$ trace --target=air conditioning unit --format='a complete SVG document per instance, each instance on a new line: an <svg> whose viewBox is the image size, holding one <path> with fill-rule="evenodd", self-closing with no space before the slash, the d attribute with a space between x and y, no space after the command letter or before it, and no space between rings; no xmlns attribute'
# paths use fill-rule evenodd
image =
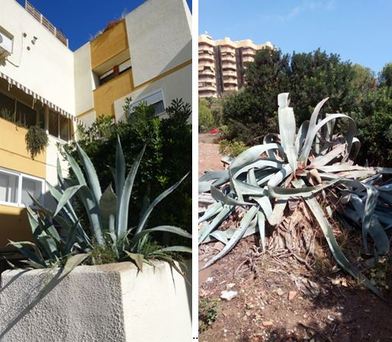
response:
<svg viewBox="0 0 392 342"><path fill-rule="evenodd" d="M7 56L11 55L13 47L13 39L9 38L8 36L1 32L0 33L0 56L4 58L5 57L9 57Z"/></svg>

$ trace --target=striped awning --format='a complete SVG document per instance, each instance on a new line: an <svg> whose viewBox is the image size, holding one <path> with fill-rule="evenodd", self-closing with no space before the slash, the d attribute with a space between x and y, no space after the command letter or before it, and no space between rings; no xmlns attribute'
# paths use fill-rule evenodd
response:
<svg viewBox="0 0 392 342"><path fill-rule="evenodd" d="M78 119L73 115L62 109L38 94L34 92L25 86L18 82L13 79L7 75L1 72L0 73L0 78L4 79L8 82L9 86L15 86L19 89L23 91L25 93L31 96L35 99L48 106L49 108L74 121L78 124L83 124L83 122Z"/></svg>

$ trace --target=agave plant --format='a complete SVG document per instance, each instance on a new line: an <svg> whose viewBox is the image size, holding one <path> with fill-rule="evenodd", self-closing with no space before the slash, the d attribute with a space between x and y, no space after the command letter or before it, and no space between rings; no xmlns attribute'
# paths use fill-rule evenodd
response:
<svg viewBox="0 0 392 342"><path fill-rule="evenodd" d="M361 227L365 251L370 253L368 247L368 237L372 238L374 248L372 252L376 257L387 253L390 245L386 230L392 227L391 207L392 203L392 183L383 179L384 174L392 174L392 169L382 168L372 168L355 165L353 161L360 148L359 140L355 138L356 126L352 118L344 114L320 114L321 107L328 99L322 100L315 108L309 121L305 121L297 131L293 108L289 107L289 93L278 94L278 117L280 134L269 134L264 137L263 144L251 147L242 153L231 162L227 170L207 172L199 179L199 192L209 192L215 201L204 212L200 219L199 244L218 240L224 244L224 248L203 266L208 267L231 251L241 238L256 233L260 234L261 248L265 248L265 225L276 226L282 221L285 209L290 199L302 198L319 224L334 258L341 267L353 276L359 279L374 292L379 294L379 290L352 265L339 246L333 233L332 226L329 220L333 213L334 203L328 202L328 194L333 193L341 198L340 214L352 225ZM219 230L220 225L240 207L245 211L238 228ZM339 125L345 131L335 133Z"/></svg>
<svg viewBox="0 0 392 342"><path fill-rule="evenodd" d="M29 265L36 268L49 267L55 265L62 265L72 255L81 254L88 258L97 246L100 250L109 250L117 261L132 259L141 270L145 258L144 251L152 235L159 232L176 234L186 238L192 238L188 232L178 227L165 225L148 228L148 220L155 206L176 189L187 175L154 199L140 215L140 219L136 227L130 227L128 222L130 201L133 186L140 162L143 156L145 148L137 156L127 176L125 160L120 140L119 138L116 149L116 160L113 172L116 193L111 185L102 193L96 170L88 156L78 144L77 149L81 159L82 169L72 156L65 151L65 156L76 178L76 182L71 183L63 178L59 160L57 164L58 187L47 184L49 191L56 203L56 208L52 211L33 198L35 209L27 208L28 216L35 242L9 242L14 246L26 257ZM155 258L171 260L168 256L172 253L191 253L191 249L185 246L156 247L148 252L148 258ZM83 225L74 207L74 196L77 196L85 211L88 223ZM79 258L80 263L85 258Z"/></svg>

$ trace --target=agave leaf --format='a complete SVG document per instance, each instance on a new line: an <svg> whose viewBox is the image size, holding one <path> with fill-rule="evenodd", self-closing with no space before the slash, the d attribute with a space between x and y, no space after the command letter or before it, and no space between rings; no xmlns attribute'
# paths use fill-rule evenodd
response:
<svg viewBox="0 0 392 342"><path fill-rule="evenodd" d="M132 253L125 250L125 252L130 259L135 263L139 271L142 271L143 269L144 258L143 254L136 253Z"/></svg>
<svg viewBox="0 0 392 342"><path fill-rule="evenodd" d="M290 165L288 164L287 164L283 166L283 167L279 172L275 173L273 177L272 176L268 182L268 186L270 187L274 187L278 185L293 172L293 171Z"/></svg>
<svg viewBox="0 0 392 342"><path fill-rule="evenodd" d="M260 236L260 240L262 249L262 251L265 251L265 217L262 212L259 211L257 214L257 224Z"/></svg>
<svg viewBox="0 0 392 342"><path fill-rule="evenodd" d="M234 206L232 206L224 205L222 210L215 217L210 224L204 226L204 229L199 230L199 234L198 243L201 244L212 231L217 227L231 214L234 209Z"/></svg>
<svg viewBox="0 0 392 342"><path fill-rule="evenodd" d="M231 251L231 250L238 242L243 236L246 230L250 224L251 222L255 217L257 213L258 209L257 207L251 207L245 214L241 221L240 226L233 235L229 242L227 243L221 251L210 260L206 263L203 269L208 267L224 256Z"/></svg>
<svg viewBox="0 0 392 342"><path fill-rule="evenodd" d="M89 254L87 253L85 254L78 254L70 256L67 260L65 264L62 272L61 277L62 278L66 277L74 268L78 266L89 257Z"/></svg>
<svg viewBox="0 0 392 342"><path fill-rule="evenodd" d="M308 167L309 169L314 168L318 168L323 167L335 159L338 158L343 155L346 150L346 148L345 144L339 144L329 152L327 154L316 157L311 163Z"/></svg>
<svg viewBox="0 0 392 342"><path fill-rule="evenodd" d="M54 213L53 216L57 216L59 213L63 208L71 199L84 185L78 185L67 188L66 190L65 190L60 199L58 202L58 204Z"/></svg>
<svg viewBox="0 0 392 342"><path fill-rule="evenodd" d="M281 169L283 167L283 163L274 160L266 159L262 159L253 162L242 167L241 168L237 168L233 174L232 172L232 178L236 178L243 173L247 172L252 169L263 169L269 167L277 169Z"/></svg>
<svg viewBox="0 0 392 342"><path fill-rule="evenodd" d="M265 196L267 193L266 189L258 186L254 186L238 180L234 179L232 179L232 183L237 195L238 195L240 199L240 196L250 195L253 196Z"/></svg>
<svg viewBox="0 0 392 342"><path fill-rule="evenodd" d="M207 192L210 191L211 185L211 183L206 181L202 181L200 182L199 180L198 187L198 192L201 193Z"/></svg>
<svg viewBox="0 0 392 342"><path fill-rule="evenodd" d="M277 149L282 149L279 145L275 143L270 143L272 144L257 145L250 148L238 155L230 165L229 169L233 174L237 168L238 169L239 169L245 165L253 162L260 158L261 154L268 151L268 150Z"/></svg>
<svg viewBox="0 0 392 342"><path fill-rule="evenodd" d="M61 159L57 158L56 166L57 172L57 178L58 182L62 188L66 188L67 186L63 176L62 171L60 160Z"/></svg>
<svg viewBox="0 0 392 342"><path fill-rule="evenodd" d="M98 203L102 195L102 193L98 177L94 166L91 160L85 152L79 145L80 144L76 144L78 152L85 170L87 176L88 184L88 185L94 196L96 202Z"/></svg>
<svg viewBox="0 0 392 342"><path fill-rule="evenodd" d="M229 238L227 235L227 230L225 231L220 230L216 230L210 234L209 237L212 238L213 238L221 242L225 245L227 244L231 236ZM205 240L204 242L206 242Z"/></svg>
<svg viewBox="0 0 392 342"><path fill-rule="evenodd" d="M145 145L137 157L130 170L124 184L124 188L121 196L120 201L118 208L117 223L117 235L120 240L124 238L127 232L128 226L129 203L135 178L142 158L146 148Z"/></svg>
<svg viewBox="0 0 392 342"><path fill-rule="evenodd" d="M117 198L121 198L125 180L126 168L126 164L120 138L121 137L117 136L116 154L115 169L114 174L115 186Z"/></svg>
<svg viewBox="0 0 392 342"><path fill-rule="evenodd" d="M66 254L70 254L75 243L77 239L77 231L79 222L76 222L70 230L68 231L67 236L67 241L66 239L64 250Z"/></svg>
<svg viewBox="0 0 392 342"><path fill-rule="evenodd" d="M268 196L264 196L260 197L252 197L252 199L256 201L259 205L263 212L266 217L268 217L273 214L272 213L273 210L272 207L270 200Z"/></svg>
<svg viewBox="0 0 392 342"><path fill-rule="evenodd" d="M315 186L313 187L307 187L307 186L299 188L293 188L273 187L269 186L268 189L270 196L274 198L286 199L290 199L294 197L310 197L320 191L336 183L337 183L338 180L333 180L333 181Z"/></svg>
<svg viewBox="0 0 392 342"><path fill-rule="evenodd" d="M75 160L69 153L65 151L65 155L68 162L78 181L79 185L87 185L87 183L81 168L80 167Z"/></svg>
<svg viewBox="0 0 392 342"><path fill-rule="evenodd" d="M157 232L165 232L174 234L187 238L192 239L192 235L190 234L186 231L185 230L178 227L166 225L161 225L163 226L157 226L152 228L146 229L134 235L131 241L133 245L137 244L142 239L146 236L152 233Z"/></svg>
<svg viewBox="0 0 392 342"><path fill-rule="evenodd" d="M375 245L375 255L377 256L381 255L385 255L389 252L390 246L390 242L388 237L384 229L381 225L378 218L374 214L371 218L369 233L373 240Z"/></svg>
<svg viewBox="0 0 392 342"><path fill-rule="evenodd" d="M333 233L333 229L328 221L325 217L324 213L320 205L315 198L309 198L304 200L312 212L318 223L327 241L329 247L337 263L347 272L357 279L372 291L372 292L381 297L380 291L364 276L354 267L346 257L339 246L337 242Z"/></svg>
<svg viewBox="0 0 392 342"><path fill-rule="evenodd" d="M224 231L220 230L216 230L209 235L203 242L203 243L207 243L218 240L219 241L225 244L229 241L237 230L239 228L230 228ZM257 221L253 220L246 230L242 238L252 235L256 233L256 229Z"/></svg>
<svg viewBox="0 0 392 342"><path fill-rule="evenodd" d="M102 217L102 222L105 229L106 226L111 233L115 233L115 218L117 207L117 198L110 184L104 192L101 197L99 204Z"/></svg>
<svg viewBox="0 0 392 342"><path fill-rule="evenodd" d="M187 253L192 254L192 250L190 247L182 246L168 246L170 247L165 247L157 250L156 252L162 253L173 253L171 252L180 253Z"/></svg>
<svg viewBox="0 0 392 342"><path fill-rule="evenodd" d="M350 153L351 149L352 142L356 129L354 120L350 117L344 114L331 114L331 115L322 120L312 129L310 124L306 142L305 142L303 151L301 153L299 160L303 162L306 162L309 156L312 144L317 133L320 129L330 121L335 120L338 118L347 119L349 124L348 131L346 134L347 148L348 154Z"/></svg>
<svg viewBox="0 0 392 342"><path fill-rule="evenodd" d="M371 186L365 186L366 188L367 195L366 200L364 204L362 219L362 235L364 248L366 253L368 253L368 251L367 236L370 230L370 226L378 198L378 192L375 187Z"/></svg>
<svg viewBox="0 0 392 342"><path fill-rule="evenodd" d="M212 196L216 201L221 202L228 205L238 205L243 206L248 205L252 205L251 203L240 201L233 198L227 195L223 194L220 190L213 186L211 186L211 194Z"/></svg>
<svg viewBox="0 0 392 342"><path fill-rule="evenodd" d="M141 232L144 228L151 213L157 204L174 191L183 181L188 175L190 173L188 173L176 183L172 186L163 192L158 196L157 196L151 204L143 215L140 221L139 222L136 232L137 233Z"/></svg>
<svg viewBox="0 0 392 342"><path fill-rule="evenodd" d="M214 202L216 203L211 204L204 213L202 217L199 218L198 222L199 224L213 217L219 213L222 209L223 208L222 203L218 202Z"/></svg>
<svg viewBox="0 0 392 342"><path fill-rule="evenodd" d="M290 166L292 170L297 170L297 151L295 146L296 130L296 125L294 113L293 108L288 107L288 93L283 93L278 95L278 101L279 105L278 112L279 130L280 132L281 144L285 152Z"/></svg>
<svg viewBox="0 0 392 342"><path fill-rule="evenodd" d="M104 245L104 241L101 222L101 218L99 204L95 200L94 196L91 192L90 189L85 186L80 189L78 195L84 206L89 220L90 226L95 237L96 241L98 245L102 246Z"/></svg>
<svg viewBox="0 0 392 342"><path fill-rule="evenodd" d="M228 170L223 170L221 171L208 171L203 174L199 179L199 182L205 182L203 181L209 182L207 181L215 180L226 179L226 182L229 178L229 174Z"/></svg>
<svg viewBox="0 0 392 342"><path fill-rule="evenodd" d="M34 268L46 268L47 266L45 261L39 249L35 244L29 241L19 241L17 242L10 240L8 244L16 248L17 248L20 253L34 263L32 264L37 266ZM33 253L30 248L27 247L32 247L34 251Z"/></svg>
<svg viewBox="0 0 392 342"><path fill-rule="evenodd" d="M313 143L315 132L318 116L321 109L324 104L328 99L329 98L325 98L317 104L311 116L311 118L309 123L307 132L306 137L301 150L300 152L299 161L304 162L307 160Z"/></svg>
<svg viewBox="0 0 392 342"><path fill-rule="evenodd" d="M309 127L309 120L305 120L301 125L298 131L295 142L295 147L297 152L297 156L298 158L298 154L302 147L305 141L306 137Z"/></svg>

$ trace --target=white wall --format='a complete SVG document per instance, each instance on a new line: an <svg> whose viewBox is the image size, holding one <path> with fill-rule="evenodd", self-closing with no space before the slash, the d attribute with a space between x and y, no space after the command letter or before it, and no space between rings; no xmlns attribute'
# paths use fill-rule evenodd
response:
<svg viewBox="0 0 392 342"><path fill-rule="evenodd" d="M74 72L75 94L75 111L76 115L90 111L94 107L93 92L93 75L91 69L91 56L90 43L87 43L74 52Z"/></svg>
<svg viewBox="0 0 392 342"><path fill-rule="evenodd" d="M0 292L0 341L5 342L55 341L70 342L86 341L123 342L191 342L191 312L190 303L191 299L190 288L180 274L166 263L157 262L154 267L145 264L141 273L129 261L120 263L96 266L78 266L62 280L60 273L56 275L56 269L38 270L11 270L1 273Z"/></svg>
<svg viewBox="0 0 392 342"><path fill-rule="evenodd" d="M74 71L74 60L73 53L65 46L43 26L28 13L25 9L14 0L1 0L0 15L0 26L13 35L14 39L13 53L9 58L17 67L8 62L4 66L0 65L0 71L56 105L62 109L72 114L75 112ZM34 36L38 38L33 46L32 42ZM26 33L27 37L23 37L23 33ZM30 46L30 50L26 49Z"/></svg>
<svg viewBox="0 0 392 342"><path fill-rule="evenodd" d="M184 0L150 0L145 2L126 16L126 23L133 73L134 85L137 86L155 77L163 72L189 60L192 58L191 37L191 27L189 10Z"/></svg>
<svg viewBox="0 0 392 342"><path fill-rule="evenodd" d="M68 164L59 152L57 144L59 143L59 140L49 135L49 141L48 145L46 149L46 181L53 185L57 185L57 158L59 158L63 173L64 177L68 176Z"/></svg>
<svg viewBox="0 0 392 342"><path fill-rule="evenodd" d="M190 63L189 65L165 77L150 84L140 88L126 96L119 99L114 102L115 115L117 121L123 119L123 105L124 107L126 97L131 97L133 101L137 101L157 90L161 89L163 93L164 101L166 107L170 105L171 101L176 98L182 98L187 103L192 104L192 67Z"/></svg>

